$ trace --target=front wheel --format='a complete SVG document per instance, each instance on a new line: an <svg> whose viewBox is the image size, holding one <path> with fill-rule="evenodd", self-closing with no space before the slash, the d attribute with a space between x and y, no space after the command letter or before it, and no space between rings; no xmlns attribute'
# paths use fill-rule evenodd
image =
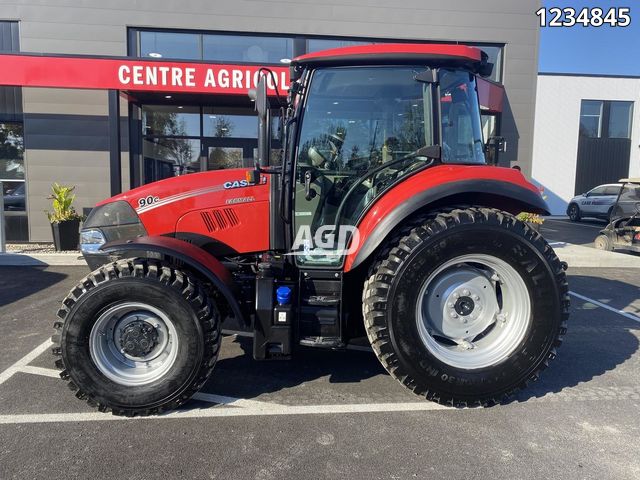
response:
<svg viewBox="0 0 640 480"><path fill-rule="evenodd" d="M189 399L207 380L215 364L221 342L219 313L208 297L204 285L190 274L162 263L141 259L130 259L103 266L83 279L67 296L58 314L61 320L54 325L58 333L52 337L54 344L53 353L59 357L55 364L78 398L84 400L101 411L111 411L115 414L128 416L153 414L178 407Z"/></svg>
<svg viewBox="0 0 640 480"><path fill-rule="evenodd" d="M389 373L416 393L438 402L456 405L483 405L496 403L537 376L555 356L555 349L560 345L568 315L568 287L562 266L553 251L539 234L509 214L492 209L470 208L426 217L415 226L408 227L391 240L371 268L363 293L363 311L366 329L374 351Z"/></svg>

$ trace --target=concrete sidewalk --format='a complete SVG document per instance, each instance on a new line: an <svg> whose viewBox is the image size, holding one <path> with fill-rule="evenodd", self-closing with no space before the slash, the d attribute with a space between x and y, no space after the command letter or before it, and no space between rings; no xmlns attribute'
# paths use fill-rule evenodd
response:
<svg viewBox="0 0 640 480"><path fill-rule="evenodd" d="M34 253L30 254L16 253L2 253L0 256L0 266L47 266L51 265L62 266L86 266L86 263L79 253Z"/></svg>
<svg viewBox="0 0 640 480"><path fill-rule="evenodd" d="M593 248L561 242L550 242L550 244L557 254L561 261L565 261L571 267L577 268L584 267L634 268L640 268L640 257L631 253L611 252L599 250Z"/></svg>

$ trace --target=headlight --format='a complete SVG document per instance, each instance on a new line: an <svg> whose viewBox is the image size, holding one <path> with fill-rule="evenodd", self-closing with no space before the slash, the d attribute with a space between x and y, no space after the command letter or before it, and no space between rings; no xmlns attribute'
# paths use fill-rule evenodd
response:
<svg viewBox="0 0 640 480"><path fill-rule="evenodd" d="M81 231L81 252L91 254L100 254L100 247L106 243L117 241L125 241L146 235L146 231L134 209L126 201L116 201L95 207L83 223L83 227Z"/></svg>
<svg viewBox="0 0 640 480"><path fill-rule="evenodd" d="M106 240L101 230L91 228L93 229L85 229L81 230L80 235L80 246L82 253L97 253L99 249L102 245L106 243Z"/></svg>

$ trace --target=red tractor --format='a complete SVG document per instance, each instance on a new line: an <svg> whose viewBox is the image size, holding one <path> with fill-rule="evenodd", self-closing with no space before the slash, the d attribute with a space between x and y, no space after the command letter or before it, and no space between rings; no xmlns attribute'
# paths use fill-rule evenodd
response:
<svg viewBox="0 0 640 480"><path fill-rule="evenodd" d="M374 352L389 374L415 393L427 399L456 406L492 405L536 378L555 355L565 333L569 304L564 267L542 237L513 215L523 211L549 214L539 191L516 170L486 165L475 76L487 76L493 68L482 51L468 46L399 44L340 48L302 56L291 62L292 81L286 101L279 97L281 153L271 151L271 105L266 92L271 73L266 69L253 96L258 114L258 161L254 168L211 171L161 180L118 195L96 206L82 226L80 246L92 271L63 300L53 340L58 367L76 395L98 409L120 415L150 415L180 406L210 378L220 349L223 323L253 332L253 355L257 360L290 358L298 347L342 349L354 338L367 336Z"/></svg>

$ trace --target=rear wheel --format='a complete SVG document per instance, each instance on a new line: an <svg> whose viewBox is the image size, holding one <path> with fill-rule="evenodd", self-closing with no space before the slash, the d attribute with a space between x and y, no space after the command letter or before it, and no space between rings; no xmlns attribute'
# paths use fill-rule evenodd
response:
<svg viewBox="0 0 640 480"><path fill-rule="evenodd" d="M580 210L577 204L571 204L568 209L568 215L570 220L574 222L577 222L581 220L581 215Z"/></svg>
<svg viewBox="0 0 640 480"><path fill-rule="evenodd" d="M422 220L419 225L407 228L391 240L372 267L363 292L363 310L368 337L379 359L390 374L416 393L438 402L456 405L484 405L498 402L518 388L533 380L555 355L555 348L560 345L568 315L568 289L563 269L553 251L537 233L511 215L491 209L470 208L440 214Z"/></svg>
<svg viewBox="0 0 640 480"><path fill-rule="evenodd" d="M613 245L610 238L607 235L603 234L599 234L594 241L594 245L596 249L607 251L613 251Z"/></svg>
<svg viewBox="0 0 640 480"><path fill-rule="evenodd" d="M58 315L62 321L55 324L58 333L52 337L55 345L53 351L59 358L56 365L76 396L102 411L111 411L115 414L132 416L153 414L177 407L187 401L207 380L214 367L221 341L219 313L207 296L203 285L188 273L164 264L138 259L120 261L100 268L87 276L67 296Z"/></svg>

